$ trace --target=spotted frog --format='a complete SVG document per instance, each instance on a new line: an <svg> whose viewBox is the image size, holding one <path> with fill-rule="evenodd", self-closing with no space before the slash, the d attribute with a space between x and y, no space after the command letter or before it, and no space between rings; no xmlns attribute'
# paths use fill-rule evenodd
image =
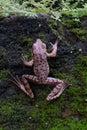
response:
<svg viewBox="0 0 87 130"><path fill-rule="evenodd" d="M33 57L31 61L25 61L23 58L22 60L24 64L24 65L28 66L32 66L33 64L34 74L36 75L30 75L26 74L22 75L22 80L21 80L17 77L13 77L13 80L12 81L25 93L31 98L34 98L34 95L30 86L29 82L34 82L40 84L48 85L50 86L54 86L53 90L51 92L47 97L46 100L49 101L50 101L59 97L65 89L68 86L61 80L56 78L48 77L49 73L49 65L47 61L47 57L56 57L57 51L57 43L58 45L57 41L53 46L52 44L52 51L51 53L47 53L46 48L46 44L44 43L39 39L37 39L35 43L34 43L32 47Z"/></svg>

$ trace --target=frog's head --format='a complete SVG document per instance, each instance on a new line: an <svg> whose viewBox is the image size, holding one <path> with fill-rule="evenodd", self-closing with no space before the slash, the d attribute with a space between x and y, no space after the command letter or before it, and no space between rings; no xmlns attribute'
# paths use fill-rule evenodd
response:
<svg viewBox="0 0 87 130"><path fill-rule="evenodd" d="M46 45L39 39L36 40L36 45L37 47L41 47L42 49L46 48Z"/></svg>
<svg viewBox="0 0 87 130"><path fill-rule="evenodd" d="M36 54L39 50L39 52L44 51L46 51L46 45L39 39L37 39L35 43L33 45L33 52L36 52Z"/></svg>

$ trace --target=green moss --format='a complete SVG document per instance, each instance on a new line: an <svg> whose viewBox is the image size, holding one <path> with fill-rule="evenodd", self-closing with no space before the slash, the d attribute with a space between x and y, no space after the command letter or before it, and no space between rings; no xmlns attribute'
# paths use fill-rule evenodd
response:
<svg viewBox="0 0 87 130"><path fill-rule="evenodd" d="M85 37L87 34L87 30L78 28L74 28L70 31L77 36L81 41L85 41L86 39L86 37Z"/></svg>
<svg viewBox="0 0 87 130"><path fill-rule="evenodd" d="M10 97L10 98L0 102L0 115L2 120L2 124L0 126L4 130L15 129L20 130L35 130L45 130L43 129L52 130L57 130L57 129L61 130L66 130L66 128L69 130L79 129L80 130L84 129L85 130L87 129L87 120L86 116L87 110L87 106L86 104L87 100L86 96L87 94L87 90L85 80L87 78L85 75L83 80L81 80L82 76L82 72L87 72L87 56L79 56L77 59L77 63L73 71L72 70L72 74L61 73L55 74L55 77L62 79L65 81L70 81L73 85L66 89L60 97L56 100L51 102L47 102L46 99L47 95L50 93L53 88L52 88L48 86L40 86L36 85L34 86L37 90L35 94L35 99L33 100L31 99L20 91L20 93ZM68 107L69 111L70 109L71 115L63 119L61 115ZM9 127L8 129L8 125L9 123ZM38 86L38 90L37 88Z"/></svg>
<svg viewBox="0 0 87 130"><path fill-rule="evenodd" d="M3 14L0 14L0 20L3 20L5 17L4 18Z"/></svg>
<svg viewBox="0 0 87 130"><path fill-rule="evenodd" d="M4 129L0 127L0 130L7 130L5 129Z"/></svg>
<svg viewBox="0 0 87 130"><path fill-rule="evenodd" d="M72 114L81 113L85 114L86 112L87 114L86 103L85 105L86 101L86 95L85 88L82 89L80 86L76 87L77 86L74 86L70 87L67 91L68 95L69 93L69 98L71 98L70 101L71 99L70 107L72 111Z"/></svg>
<svg viewBox="0 0 87 130"><path fill-rule="evenodd" d="M73 116L73 114L81 113L79 114L83 113L84 116L86 112L87 114L87 106L86 104L87 100L86 96L87 92L87 87L86 89L87 83L87 56L80 56L78 57L77 58L77 63L73 69L71 73L72 74L61 73L55 74L55 78L56 77L72 84L73 85L69 87L62 95L60 99L61 105L62 103L61 110L62 108L63 110L67 104L70 109ZM66 105L65 104L66 102Z"/></svg>
<svg viewBox="0 0 87 130"><path fill-rule="evenodd" d="M48 21L49 27L50 25L51 30L56 37L57 39L62 40L63 38L64 33L64 29L60 21L55 20L50 18Z"/></svg>
<svg viewBox="0 0 87 130"><path fill-rule="evenodd" d="M87 91L86 85L87 87L87 56L79 56L77 59L77 63L73 70L72 74L77 82L75 85L75 81L74 83L72 80L73 86L70 87L67 91L67 92L69 96L71 101L70 103L70 107L72 111L72 114L79 113L83 113L83 114L87 113L87 107L86 103L87 99L86 97Z"/></svg>
<svg viewBox="0 0 87 130"><path fill-rule="evenodd" d="M78 82L72 74L60 73L56 74L54 74L55 77L60 79L66 82L76 85Z"/></svg>
<svg viewBox="0 0 87 130"><path fill-rule="evenodd" d="M63 19L62 21L63 25L67 27L68 28L79 27L80 25L80 21L76 21L72 19L70 20Z"/></svg>
<svg viewBox="0 0 87 130"><path fill-rule="evenodd" d="M45 44L46 40L46 35L45 34L40 32L38 35L38 39L39 37Z"/></svg>
<svg viewBox="0 0 87 130"><path fill-rule="evenodd" d="M57 74L57 73L53 75L57 78L60 77L60 79L64 79L68 76L64 73L59 73Z"/></svg>
<svg viewBox="0 0 87 130"><path fill-rule="evenodd" d="M69 18L73 18L77 21L78 21L80 17L80 20L82 18L86 16L87 16L87 8L76 8L78 9L66 10L62 11L62 15Z"/></svg>
<svg viewBox="0 0 87 130"><path fill-rule="evenodd" d="M80 126L79 121L73 121L73 119L72 118L62 119L61 116L62 110L63 112L67 105L68 105L69 108L72 107L72 113L76 113L77 111L72 104L72 103L76 103L73 99L73 102L70 101L76 96L76 92L78 92L77 94L78 96L79 91L75 90L74 89L72 93L72 89L70 87L70 91L68 90L62 94L62 95L60 98L53 102L47 102L45 99L48 94L52 90L47 90L39 91L37 97L35 97L35 100L32 100L26 96L22 93L19 94L11 97L12 98L7 99L2 102L0 102L0 113L2 121L3 122L1 126L0 127L7 130L12 129L21 129L25 130L26 127L26 130L36 129L41 130L47 129L50 130L55 128L55 129L59 128L59 130L63 129L64 130L65 130L67 126L67 128L70 129L74 130L75 125L77 122L77 128ZM86 121L80 120L82 125L81 124L81 129L87 127L85 126ZM69 94L70 92L70 97L72 98L69 98ZM8 125L9 123L9 127L8 129ZM84 117L83 119L85 119Z"/></svg>
<svg viewBox="0 0 87 130"><path fill-rule="evenodd" d="M53 19L49 19L48 22L49 24L52 28L57 26L57 21Z"/></svg>
<svg viewBox="0 0 87 130"><path fill-rule="evenodd" d="M30 47L27 51L27 54L26 52L22 52L21 57L24 59L22 60L30 61L32 58L32 49Z"/></svg>
<svg viewBox="0 0 87 130"><path fill-rule="evenodd" d="M78 28L73 28L72 30L72 34L73 33L78 36L82 36L87 34L87 30L82 29Z"/></svg>
<svg viewBox="0 0 87 130"><path fill-rule="evenodd" d="M14 112L14 110L12 108L12 104L8 102L5 104L3 102L2 106L0 106L1 111L2 109L2 114L5 116L11 116Z"/></svg>
<svg viewBox="0 0 87 130"><path fill-rule="evenodd" d="M49 19L48 22L51 29L51 30L56 37L59 38L60 36L57 30L57 22L59 22L53 19Z"/></svg>
<svg viewBox="0 0 87 130"><path fill-rule="evenodd" d="M33 43L33 39L29 37L25 36L21 38L23 39L22 40L25 44L26 45L29 47L31 47Z"/></svg>
<svg viewBox="0 0 87 130"><path fill-rule="evenodd" d="M86 130L87 125L86 124L86 120L87 122L86 118L85 120L81 120L78 122L79 121L74 121L71 119L67 119L69 120L65 120L63 121L59 120L57 125L54 127L53 127L50 129L48 130L66 130L67 127L67 130Z"/></svg>
<svg viewBox="0 0 87 130"><path fill-rule="evenodd" d="M27 47L27 51L26 52L28 53L23 52L22 55L22 57L26 60L30 60L32 56L32 44L34 43L33 39L25 36L21 38L23 39L22 40L26 47Z"/></svg>
<svg viewBox="0 0 87 130"><path fill-rule="evenodd" d="M86 85L87 87L87 56L79 56L77 59L77 64L74 69L74 72L73 72L75 76L79 81L82 85Z"/></svg>
<svg viewBox="0 0 87 130"><path fill-rule="evenodd" d="M0 80L6 79L8 75L8 70L4 69L0 71Z"/></svg>

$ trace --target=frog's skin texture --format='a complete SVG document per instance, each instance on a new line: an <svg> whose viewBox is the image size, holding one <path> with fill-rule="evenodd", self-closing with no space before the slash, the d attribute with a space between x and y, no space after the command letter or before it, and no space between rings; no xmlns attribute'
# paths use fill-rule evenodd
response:
<svg viewBox="0 0 87 130"><path fill-rule="evenodd" d="M18 77L14 78L13 82L25 93L29 96L29 97L34 98L34 95L29 84L29 82L34 82L40 84L48 85L50 86L54 86L54 88L51 92L47 97L46 100L48 101L58 98L60 96L67 86L62 80L54 78L48 77L49 73L49 66L47 61L47 57L55 57L57 52L57 42L53 45L53 49L51 53L47 53L46 49L46 45L39 39L37 39L35 43L34 43L32 48L33 54L33 59L31 61L27 61L23 60L24 65L28 66L32 66L33 64L34 72L35 75L30 75L26 74L22 75L22 80L20 81Z"/></svg>

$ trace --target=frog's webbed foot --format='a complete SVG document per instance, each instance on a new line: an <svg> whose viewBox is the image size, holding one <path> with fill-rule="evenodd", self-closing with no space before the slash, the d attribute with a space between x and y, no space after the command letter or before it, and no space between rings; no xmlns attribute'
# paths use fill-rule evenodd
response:
<svg viewBox="0 0 87 130"><path fill-rule="evenodd" d="M49 101L53 100L59 97L60 97L60 96L63 92L69 85L66 83L62 84L61 86L61 84L56 86L47 97L46 100Z"/></svg>
<svg viewBox="0 0 87 130"><path fill-rule="evenodd" d="M19 76L13 77L13 75L11 81L16 85L22 90L24 90L23 84L22 83L18 77Z"/></svg>
<svg viewBox="0 0 87 130"><path fill-rule="evenodd" d="M12 78L11 81L20 88L23 92L29 96L29 97L34 98L34 95L30 87L29 86L28 91L22 82L20 80L18 76L15 77L11 75Z"/></svg>

